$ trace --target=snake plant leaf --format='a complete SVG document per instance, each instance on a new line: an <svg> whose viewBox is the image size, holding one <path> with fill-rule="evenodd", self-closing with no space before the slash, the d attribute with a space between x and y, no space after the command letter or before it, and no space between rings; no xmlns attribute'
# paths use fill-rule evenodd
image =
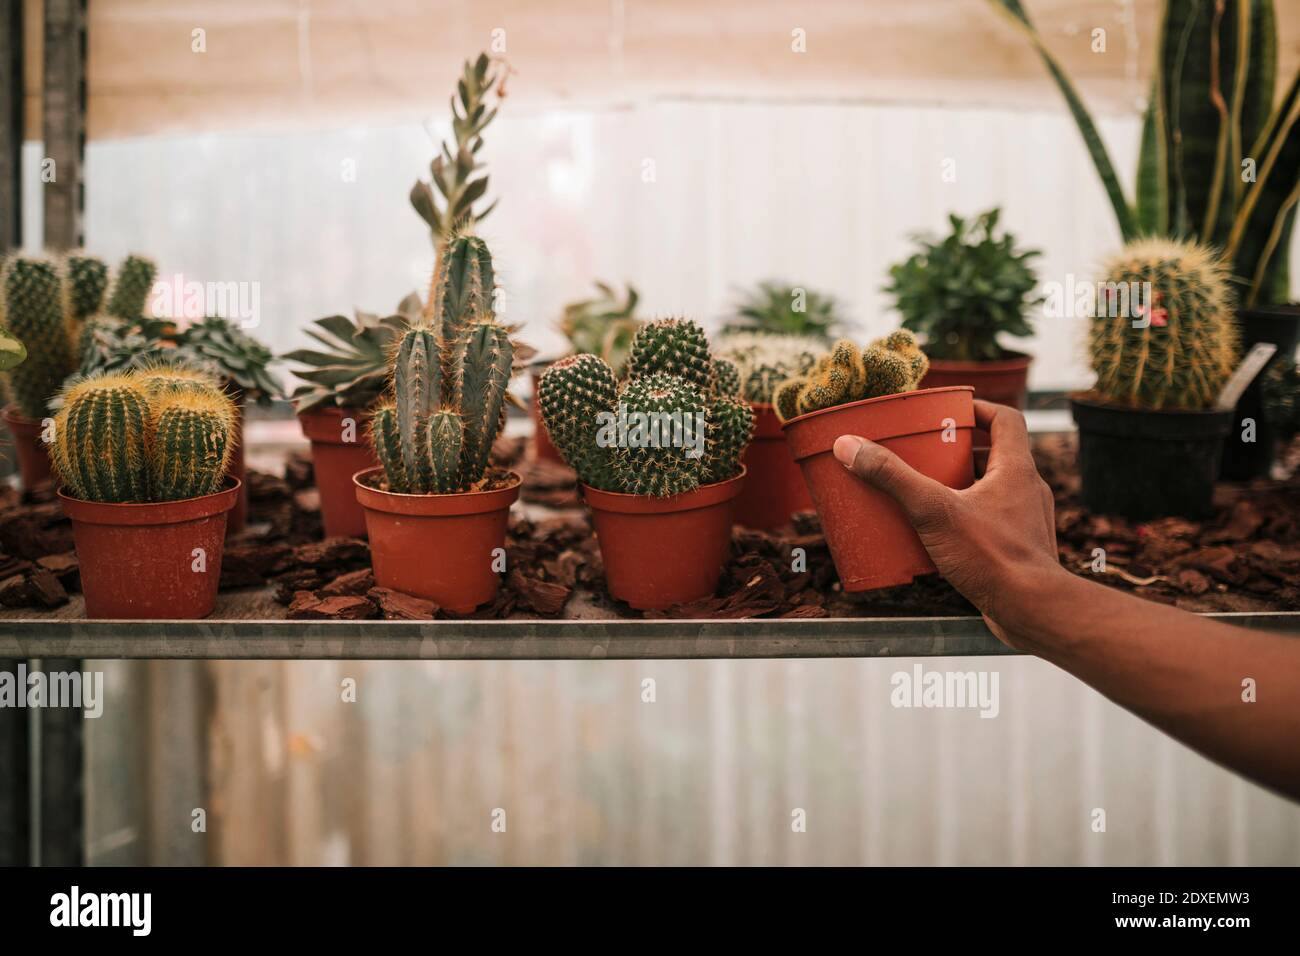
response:
<svg viewBox="0 0 1300 956"><path fill-rule="evenodd" d="M5 328L0 328L0 371L6 371L19 365L26 359L27 353L24 343Z"/></svg>
<svg viewBox="0 0 1300 956"><path fill-rule="evenodd" d="M1153 85L1144 120L1138 167L1136 198L1136 214L1138 229L1145 235L1167 235L1169 227L1168 162L1167 141L1163 133L1165 121L1163 103L1159 95L1157 84Z"/></svg>
<svg viewBox="0 0 1300 956"><path fill-rule="evenodd" d="M1136 236L1138 232L1136 217L1125 196L1108 153L1092 118L1069 78L1057 60L1046 47L1019 0L988 0L1029 38L1058 86L1075 120L1115 212L1122 236L1126 241Z"/></svg>

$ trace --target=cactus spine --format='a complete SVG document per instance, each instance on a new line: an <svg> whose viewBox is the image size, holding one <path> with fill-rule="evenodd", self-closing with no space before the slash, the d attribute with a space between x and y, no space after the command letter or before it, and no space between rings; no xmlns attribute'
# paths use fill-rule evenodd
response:
<svg viewBox="0 0 1300 956"><path fill-rule="evenodd" d="M737 398L738 378L730 363L714 365L703 330L687 319L668 319L642 325L632 343L629 378L617 387L613 370L597 356L584 353L555 362L540 380L538 400L550 437L582 482L596 489L662 497L691 491L703 484L730 479L740 471L740 458L753 432L753 415L748 405Z"/></svg>
<svg viewBox="0 0 1300 956"><path fill-rule="evenodd" d="M27 359L8 373L14 399L23 415L33 419L43 418L47 413L48 403L57 393L64 379L73 368L73 355L65 315L62 285L57 264L47 259L16 256L7 260L1 281L3 297L0 303L6 328L27 348Z"/></svg>
<svg viewBox="0 0 1300 956"><path fill-rule="evenodd" d="M119 503L170 501L210 494L220 489L225 474L234 437L237 413L233 402L215 386L150 389L140 373L96 375L69 386L63 393L63 405L56 419L53 462L60 479L75 497L85 500Z"/></svg>
<svg viewBox="0 0 1300 956"><path fill-rule="evenodd" d="M929 362L910 331L899 329L859 350L850 340L836 341L830 352L818 359L806 375L788 378L773 390L773 404L779 420L786 421L797 416L851 402L914 390L929 369Z"/></svg>
<svg viewBox="0 0 1300 956"><path fill-rule="evenodd" d="M113 283L113 287L106 308L108 314L127 321L137 320L143 315L145 305L157 274L156 263L145 257L130 254L119 266Z"/></svg>
<svg viewBox="0 0 1300 956"><path fill-rule="evenodd" d="M371 420L371 442L384 470L389 492L410 494L443 494L473 490L487 475L492 445L504 422L504 405L514 352L507 329L497 324L491 311L493 270L490 252L480 238L462 235L451 239L441 259L440 276L431 305L420 322L402 334L392 364L393 402L380 405Z"/></svg>
<svg viewBox="0 0 1300 956"><path fill-rule="evenodd" d="M1121 404L1150 409L1204 409L1212 405L1238 361L1238 340L1225 266L1211 249L1196 244L1156 238L1131 242L1107 264L1090 335L1090 362L1097 375L1096 392L1104 399Z"/></svg>

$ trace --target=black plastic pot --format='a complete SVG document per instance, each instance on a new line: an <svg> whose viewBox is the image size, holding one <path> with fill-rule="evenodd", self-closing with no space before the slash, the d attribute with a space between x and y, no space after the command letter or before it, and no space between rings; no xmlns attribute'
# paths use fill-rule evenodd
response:
<svg viewBox="0 0 1300 956"><path fill-rule="evenodd" d="M1084 506L1094 513L1118 515L1135 521L1165 516L1205 517L1211 512L1214 485L1219 473L1224 439L1232 427L1233 411L1154 411L1101 404L1079 396L1071 396L1071 409L1079 431L1079 465Z"/></svg>
<svg viewBox="0 0 1300 956"><path fill-rule="evenodd" d="M1264 416L1261 385L1262 378L1273 364L1292 359L1300 339L1300 306L1288 305L1237 312L1243 356L1257 343L1276 344L1278 351L1243 394L1236 407L1232 429L1225 441L1221 474L1224 479L1243 480L1267 475L1273 461L1277 435ZM1242 441L1244 419L1253 419L1255 423L1254 442Z"/></svg>

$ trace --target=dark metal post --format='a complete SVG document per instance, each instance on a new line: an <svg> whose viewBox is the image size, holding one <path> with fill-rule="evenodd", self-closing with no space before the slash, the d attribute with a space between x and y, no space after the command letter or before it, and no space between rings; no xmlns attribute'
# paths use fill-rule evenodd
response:
<svg viewBox="0 0 1300 956"><path fill-rule="evenodd" d="M86 0L44 0L43 125L44 157L53 163L52 178L43 175L44 221L44 245L50 249L69 249L82 245L83 167L85 140L85 97ZM84 861L83 715L77 708L47 708L36 712L40 748L38 861L43 865L81 865ZM43 663L45 672L79 672L82 662L75 659L45 659Z"/></svg>

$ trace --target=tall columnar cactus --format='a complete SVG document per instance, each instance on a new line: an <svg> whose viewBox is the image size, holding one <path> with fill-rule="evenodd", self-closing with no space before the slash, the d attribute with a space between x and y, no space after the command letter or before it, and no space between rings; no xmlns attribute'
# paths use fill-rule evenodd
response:
<svg viewBox="0 0 1300 956"><path fill-rule="evenodd" d="M214 386L177 388L150 387L141 373L95 375L68 387L63 394L63 405L56 419L53 462L60 479L73 496L84 500L118 503L170 501L210 494L219 490L225 476L236 425L236 410L230 399Z"/></svg>
<svg viewBox="0 0 1300 956"><path fill-rule="evenodd" d="M663 497L690 491L704 484L730 479L740 471L740 459L753 433L753 415L748 405L737 397L738 379L728 362L715 368L704 332L690 320L670 319L642 325L632 343L629 378L617 386L613 370L601 358L585 353L554 362L540 380L538 400L549 435L584 484L603 490Z"/></svg>
<svg viewBox="0 0 1300 956"><path fill-rule="evenodd" d="M57 265L48 259L14 256L7 261L0 283L2 294L0 305L5 326L27 349L27 359L9 372L13 395L22 414L35 420L47 415L48 405L73 367L73 354L65 316L62 286Z"/></svg>
<svg viewBox="0 0 1300 956"><path fill-rule="evenodd" d="M102 259L82 253L72 253L65 256L63 264L68 316L76 325L78 330L82 322L100 311L108 282L108 266Z"/></svg>
<svg viewBox="0 0 1300 956"><path fill-rule="evenodd" d="M143 256L130 255L119 265L113 281L112 290L105 310L111 315L124 320L133 321L141 317L157 274L157 265L151 260Z"/></svg>
<svg viewBox="0 0 1300 956"><path fill-rule="evenodd" d="M1212 250L1200 245L1161 239L1143 239L1129 244L1107 264L1090 335L1090 360L1097 377L1096 392L1107 401L1150 409L1207 409L1214 401L1238 362L1238 338L1224 263Z"/></svg>
<svg viewBox="0 0 1300 956"><path fill-rule="evenodd" d="M835 342L830 352L818 359L808 374L787 379L774 390L773 402L778 418L785 422L796 416L851 402L914 390L929 369L928 361L911 332L899 329L859 350L849 339Z"/></svg>
<svg viewBox="0 0 1300 956"><path fill-rule="evenodd" d="M497 324L491 310L493 270L488 248L476 237L460 236L451 241L442 259L440 281L436 284L434 307L420 323L406 330L399 341L392 365L393 401L377 407L371 426L371 442L384 469L389 491L399 494L443 494L474 490L486 477L492 445L504 424L506 392L515 352L506 328Z"/></svg>

